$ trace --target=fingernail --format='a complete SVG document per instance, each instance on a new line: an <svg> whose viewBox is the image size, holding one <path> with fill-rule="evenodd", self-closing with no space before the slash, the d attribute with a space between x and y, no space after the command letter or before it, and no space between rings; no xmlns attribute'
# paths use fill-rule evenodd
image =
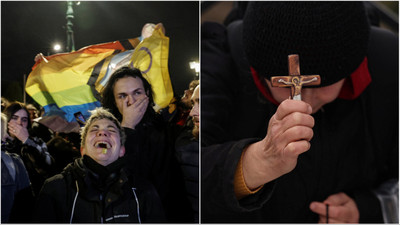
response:
<svg viewBox="0 0 400 225"><path fill-rule="evenodd" d="M311 113L312 113L312 108L309 104L308 106L308 112Z"/></svg>

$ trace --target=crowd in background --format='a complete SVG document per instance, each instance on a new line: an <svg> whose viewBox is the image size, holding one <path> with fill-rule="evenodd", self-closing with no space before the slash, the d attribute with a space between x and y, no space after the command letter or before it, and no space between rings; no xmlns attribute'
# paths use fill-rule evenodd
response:
<svg viewBox="0 0 400 225"><path fill-rule="evenodd" d="M127 138L124 142L125 149L122 170L129 175L129 181L133 186L138 184L149 183L149 190L154 188L161 203L162 218L156 216L159 220L147 218L146 222L177 222L190 223L199 221L198 207L198 171L199 161L198 157L199 115L199 81L195 80L191 82L181 97L177 97L168 107L156 113L153 108L152 86L144 79L139 70L125 67L115 72L108 86L104 88L102 106L117 118ZM37 207L38 201L43 203L43 199L46 194L41 192L43 185L61 174L65 177L68 166L74 165L83 157L84 161L87 154L83 150L83 137L78 133L61 133L53 130L41 123L41 119L46 116L42 107L37 108L34 104L24 104L20 102L11 102L2 96L1 102L2 110L2 215L1 222L71 222L53 215L44 218ZM98 222L96 218L88 218L82 219L75 215L73 222ZM101 184L96 184L96 188L102 193L108 193L110 187L103 189ZM106 165L104 170L111 172L110 165ZM191 98L196 88L196 100ZM137 214L144 214L149 213L144 210ZM116 88L120 94L114 95ZM104 183L111 182L104 178ZM102 204L107 205L105 198ZM93 172L97 169L88 169ZM145 220L145 215L140 219ZM115 215L114 221L118 221Z"/></svg>

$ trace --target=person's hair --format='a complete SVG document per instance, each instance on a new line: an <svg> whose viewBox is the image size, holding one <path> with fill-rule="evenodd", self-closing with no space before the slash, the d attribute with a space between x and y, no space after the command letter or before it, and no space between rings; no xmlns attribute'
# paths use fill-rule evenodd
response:
<svg viewBox="0 0 400 225"><path fill-rule="evenodd" d="M3 138L4 138L7 131L7 116L3 113L1 113L1 140L3 140Z"/></svg>
<svg viewBox="0 0 400 225"><path fill-rule="evenodd" d="M145 92L149 99L149 103L144 118L148 112L154 111L152 107L154 106L153 93L150 83L144 78L140 70L135 68L126 67L122 67L114 72L111 76L109 80L106 85L101 92L102 98L102 106L107 109L120 121L122 120L122 116L119 111L116 105L114 94L114 88L115 84L119 79L127 77L139 78L142 82L144 87Z"/></svg>
<svg viewBox="0 0 400 225"><path fill-rule="evenodd" d="M1 99L1 112L5 111L4 110L10 103L8 99L2 96Z"/></svg>
<svg viewBox="0 0 400 225"><path fill-rule="evenodd" d="M194 90L199 84L200 83L199 80L192 80L189 84L189 90L194 91Z"/></svg>
<svg viewBox="0 0 400 225"><path fill-rule="evenodd" d="M27 109L32 110L38 111L37 110L37 108L32 104L28 104L26 105Z"/></svg>
<svg viewBox="0 0 400 225"><path fill-rule="evenodd" d="M27 128L28 130L31 129L31 122L29 116L30 115L28 109L27 109L25 104L17 101L11 103L5 108L3 113L5 113L7 117L7 122L9 122L12 118L13 115L18 111L22 109L26 111L28 119L28 124Z"/></svg>
<svg viewBox="0 0 400 225"><path fill-rule="evenodd" d="M90 110L91 115L87 121L85 125L81 130L81 147L84 147L86 138L88 131L89 128L95 121L103 119L107 119L114 123L117 127L120 135L120 140L121 146L124 145L125 141L126 138L125 133L119 122L114 116L114 115L107 110L101 107L99 107L95 109L91 111Z"/></svg>

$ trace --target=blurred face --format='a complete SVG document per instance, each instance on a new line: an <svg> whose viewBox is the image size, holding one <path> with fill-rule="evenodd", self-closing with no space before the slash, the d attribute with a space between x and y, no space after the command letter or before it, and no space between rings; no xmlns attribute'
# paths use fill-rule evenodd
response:
<svg viewBox="0 0 400 225"><path fill-rule="evenodd" d="M315 113L322 108L322 106L331 102L337 98L340 92L343 85L345 78L333 84L325 87L317 88L302 88L301 95L302 101L306 102L311 105L312 109L312 113ZM290 88L272 87L270 81L266 79L268 87L271 92L272 96L280 103L286 99L288 99L290 95Z"/></svg>
<svg viewBox="0 0 400 225"><path fill-rule="evenodd" d="M36 118L38 117L37 114L37 110L32 109L28 109L29 113L30 120L32 121Z"/></svg>
<svg viewBox="0 0 400 225"><path fill-rule="evenodd" d="M93 122L88 129L88 132L86 137L85 144L81 153L89 156L98 163L104 166L106 166L115 161L120 157L121 157L125 154L125 150L124 146L121 146L120 137L119 131L116 125L111 121L107 119L101 119Z"/></svg>
<svg viewBox="0 0 400 225"><path fill-rule="evenodd" d="M184 92L184 94L181 99L181 100L185 105L185 107L186 105L188 109L190 109L192 105L191 102L191 97L193 93L193 90L189 89L186 89Z"/></svg>
<svg viewBox="0 0 400 225"><path fill-rule="evenodd" d="M7 129L7 119L4 113L3 115L2 113L1 118L1 140L4 141L5 141L8 136Z"/></svg>
<svg viewBox="0 0 400 225"><path fill-rule="evenodd" d="M28 118L29 120L28 114L24 109L20 109L15 113L12 116L9 122L17 124L25 128L29 127L28 126Z"/></svg>
<svg viewBox="0 0 400 225"><path fill-rule="evenodd" d="M143 84L142 80L139 78L129 77L125 77L120 79L114 84L114 88L113 91L116 104L119 111L123 116L123 105L126 100L128 106L133 104L137 101L136 100L147 95L146 94Z"/></svg>
<svg viewBox="0 0 400 225"><path fill-rule="evenodd" d="M6 108L7 107L9 103L8 100L4 99L6 98L1 98L1 108L3 112L4 108Z"/></svg>
<svg viewBox="0 0 400 225"><path fill-rule="evenodd" d="M193 106L191 111L190 112L190 116L191 116L194 123L194 129L198 130L193 132L197 132L196 136L197 134L198 136L199 126L199 119L200 121L199 112L199 90L200 86L197 86L195 89L191 98L191 101Z"/></svg>

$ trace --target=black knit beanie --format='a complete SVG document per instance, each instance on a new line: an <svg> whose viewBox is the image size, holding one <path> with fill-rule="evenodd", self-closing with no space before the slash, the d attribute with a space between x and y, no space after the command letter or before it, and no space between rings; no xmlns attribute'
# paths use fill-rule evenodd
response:
<svg viewBox="0 0 400 225"><path fill-rule="evenodd" d="M288 75L288 54L298 54L300 59L300 73L304 75L312 75L317 74L321 76L321 86L330 85L350 75L361 64L367 53L370 28L363 2L286 2L256 1L249 4L243 20L243 42L246 55L252 67L257 71L260 76L266 77Z"/></svg>

